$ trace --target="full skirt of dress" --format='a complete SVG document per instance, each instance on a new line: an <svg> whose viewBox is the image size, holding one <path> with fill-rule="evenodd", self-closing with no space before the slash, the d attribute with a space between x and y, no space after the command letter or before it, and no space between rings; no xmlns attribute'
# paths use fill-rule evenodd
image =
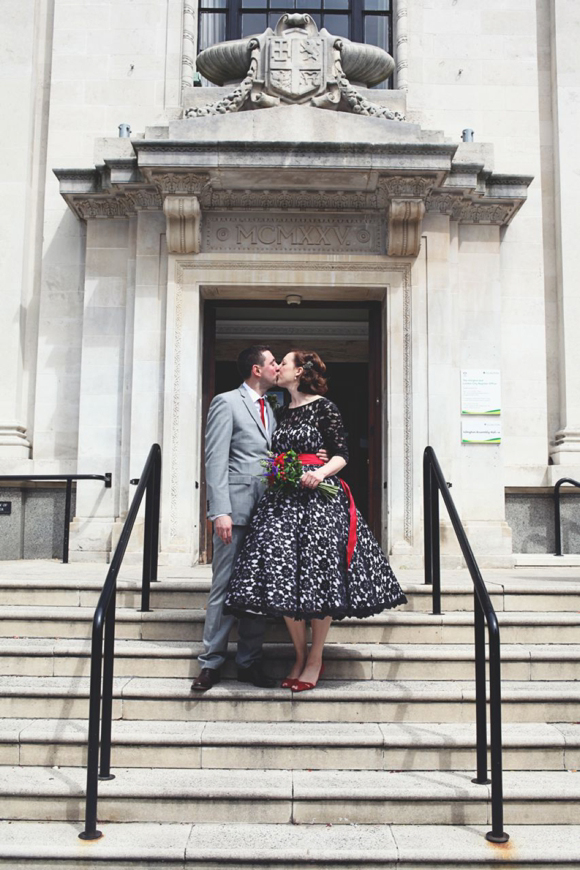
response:
<svg viewBox="0 0 580 870"><path fill-rule="evenodd" d="M225 612L239 616L256 614L304 619L331 617L336 620L348 617L365 617L405 603L406 598L381 548L358 510L356 523L357 541L351 563L347 568L347 545L349 533L349 499L341 486L336 497L328 498L318 491L302 488L286 493L268 489L257 506L232 575L225 603ZM338 478L330 478L328 482L339 483Z"/></svg>

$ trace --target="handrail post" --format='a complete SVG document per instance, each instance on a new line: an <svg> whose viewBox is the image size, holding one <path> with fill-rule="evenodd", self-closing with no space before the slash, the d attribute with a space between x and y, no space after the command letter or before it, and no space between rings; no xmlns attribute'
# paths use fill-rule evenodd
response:
<svg viewBox="0 0 580 870"><path fill-rule="evenodd" d="M85 814L85 829L78 837L84 840L94 840L103 837L102 832L97 829L98 774L99 758L99 741L100 723L103 628L102 622L93 626L93 634L91 648L90 696L89 711L88 736L87 776Z"/></svg>
<svg viewBox="0 0 580 870"><path fill-rule="evenodd" d="M152 539L152 557L151 578L152 582L157 582L158 578L159 542L160 514L161 490L161 452L159 448L156 458L152 476L154 488L153 518Z"/></svg>
<svg viewBox="0 0 580 870"><path fill-rule="evenodd" d="M109 607L107 611L105 623L103 681L102 719L101 734L101 754L99 780L111 780L116 777L110 773L111 747L113 688L114 664L114 652L116 617L116 582L115 582Z"/></svg>
<svg viewBox="0 0 580 870"><path fill-rule="evenodd" d="M157 582L158 570L158 562L161 480L161 454L159 449L155 456L149 481L146 488L145 501L144 543L142 577L141 612L150 612L150 582Z"/></svg>
<svg viewBox="0 0 580 870"><path fill-rule="evenodd" d="M70 525L70 519L72 495L72 481L69 477L66 482L65 511L64 524L63 547L63 563L68 565L69 559L69 547Z"/></svg>
<svg viewBox="0 0 580 870"><path fill-rule="evenodd" d="M147 485L145 496L144 546L143 551L142 576L141 612L150 612L150 588L152 564L152 537L153 515L153 485L151 479Z"/></svg>
<svg viewBox="0 0 580 870"><path fill-rule="evenodd" d="M555 532L555 556L563 556L562 547L561 524L560 497L560 488L562 481L558 481L554 488L554 510Z"/></svg>
<svg viewBox="0 0 580 870"><path fill-rule="evenodd" d="M486 660L485 637L485 620L483 611L476 592L474 592L474 629L475 651L475 678L476 700L476 743L477 773L473 783L488 784L489 780L487 774L487 722L486 699Z"/></svg>
<svg viewBox="0 0 580 870"><path fill-rule="evenodd" d="M434 615L441 615L441 569L440 546L440 525L439 502L439 489L438 484L435 480L431 487L431 502L432 542L433 576L433 611Z"/></svg>
<svg viewBox="0 0 580 870"><path fill-rule="evenodd" d="M432 505L431 496L432 480L430 459L427 447L423 456L423 506L424 528L424 572L426 585L433 585L433 564L432 541L432 520L431 509Z"/></svg>
<svg viewBox="0 0 580 870"><path fill-rule="evenodd" d="M486 834L486 840L497 843L503 843L509 841L509 835L503 830L503 784L502 761L502 729L501 706L501 665L499 628L496 621L493 628L489 625L489 658L490 680L490 733L491 755L491 793L492 815L492 830Z"/></svg>
<svg viewBox="0 0 580 870"><path fill-rule="evenodd" d="M150 586L152 570L153 546L154 496L154 483L151 478L147 485L145 496L144 546L143 550L142 581L141 612L150 612Z"/></svg>

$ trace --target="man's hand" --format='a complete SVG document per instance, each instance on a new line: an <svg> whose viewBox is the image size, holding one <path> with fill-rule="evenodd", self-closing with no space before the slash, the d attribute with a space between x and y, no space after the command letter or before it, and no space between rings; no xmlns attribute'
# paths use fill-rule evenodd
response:
<svg viewBox="0 0 580 870"><path fill-rule="evenodd" d="M329 457L327 451L323 448L317 452L316 455L318 458L326 464L329 460Z"/></svg>
<svg viewBox="0 0 580 870"><path fill-rule="evenodd" d="M232 544L232 527L233 525L231 516L227 515L224 515L217 518L214 522L214 530L224 544Z"/></svg>

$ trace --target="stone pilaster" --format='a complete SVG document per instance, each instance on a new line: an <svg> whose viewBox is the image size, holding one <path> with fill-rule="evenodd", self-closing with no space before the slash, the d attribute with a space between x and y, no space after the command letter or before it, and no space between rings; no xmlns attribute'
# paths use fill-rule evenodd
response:
<svg viewBox="0 0 580 870"><path fill-rule="evenodd" d="M457 413L453 436L460 442L460 371L464 369L501 369L501 333L502 313L500 259L500 228L492 225L459 225L455 230L457 237L455 252L451 246L451 254L457 258L454 292L455 298L455 316L449 326L449 339L453 345L457 367L455 384L450 384L456 397ZM476 555L485 554L485 567L510 567L513 563L511 530L505 519L504 448L502 444L460 444L454 469L453 494L457 501L468 537ZM455 548L454 534L448 537Z"/></svg>
<svg viewBox="0 0 580 870"><path fill-rule="evenodd" d="M88 219L87 226L86 262L84 297L78 449L78 472L112 472L114 484L110 490L86 486L78 488L75 518L71 525L70 560L106 561L111 548L113 524L121 512L120 489L123 462L122 443L124 412L125 343L126 337L125 325L127 314L127 284L132 278L129 267L130 255L130 219L112 220Z"/></svg>
<svg viewBox="0 0 580 870"><path fill-rule="evenodd" d="M578 28L578 6L576 0L552 0L552 108L555 175L556 253L560 344L560 428L555 434L551 455L553 463L557 465L580 466L580 343L578 335L580 320L580 249L578 242L580 235L580 176L578 172L577 140L580 127L580 73L578 67L576 42L569 36Z"/></svg>

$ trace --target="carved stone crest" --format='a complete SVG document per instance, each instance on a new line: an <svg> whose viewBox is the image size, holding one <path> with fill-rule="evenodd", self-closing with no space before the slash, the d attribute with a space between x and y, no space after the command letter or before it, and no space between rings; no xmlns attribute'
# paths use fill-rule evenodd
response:
<svg viewBox="0 0 580 870"><path fill-rule="evenodd" d="M334 36L324 28L319 30L311 15L299 13L285 13L279 20L274 31L270 27L260 36L223 43L207 48L198 56L197 65L201 73L216 84L237 79L243 69L242 80L233 91L215 103L186 110L186 117L199 117L286 105L307 103L314 107L349 112L388 119L403 120L402 114L368 101L350 82L349 75L370 87L386 79L394 69L394 61L386 51L375 46L356 43Z"/></svg>
<svg viewBox="0 0 580 870"><path fill-rule="evenodd" d="M308 29L314 32L305 35L304 28L295 27L281 31L281 35L276 35L266 38L266 49L267 76L269 76L271 89L282 98L294 102L302 102L324 90L327 76L324 62L325 52L325 45L322 39L315 34L315 24Z"/></svg>

